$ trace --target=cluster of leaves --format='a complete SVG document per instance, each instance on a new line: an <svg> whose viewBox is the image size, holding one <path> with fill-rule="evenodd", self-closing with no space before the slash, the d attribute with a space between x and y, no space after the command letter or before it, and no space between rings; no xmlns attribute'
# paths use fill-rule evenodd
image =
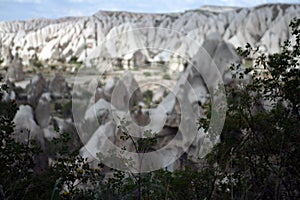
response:
<svg viewBox="0 0 300 200"><path fill-rule="evenodd" d="M71 111L72 109L72 102L70 101L58 101L54 102L54 109L56 113L65 118L72 115Z"/></svg>
<svg viewBox="0 0 300 200"><path fill-rule="evenodd" d="M148 107L150 107L152 103L153 93L151 90L146 90L143 94L143 98L145 103L147 106Z"/></svg>
<svg viewBox="0 0 300 200"><path fill-rule="evenodd" d="M78 61L78 57L74 56L72 56L69 61L70 65L71 64L77 65L76 66L77 69L81 67L83 64L83 62L82 61Z"/></svg>
<svg viewBox="0 0 300 200"><path fill-rule="evenodd" d="M171 80L171 76L170 75L165 73L162 78L162 79L167 80Z"/></svg>
<svg viewBox="0 0 300 200"><path fill-rule="evenodd" d="M296 39L293 45L290 41L286 41L281 48L281 52L267 56L247 44L245 49L237 48L240 55L244 57L250 56L257 56L252 67L246 69L243 73L238 73L233 76L239 79L251 78L251 83L243 85L243 84L227 87L228 103L228 110L225 123L222 134L222 142L214 148L214 151L208 156L209 162L216 163L221 174L230 174L230 177L234 177L234 183L228 181L227 188L230 192L226 194L223 190L214 190L214 198L255 199L299 199L300 171L300 161L299 157L300 149L300 112L299 108L300 100L300 19L295 19L291 22L292 34ZM235 66L234 71L236 71L239 66Z"/></svg>
<svg viewBox="0 0 300 200"><path fill-rule="evenodd" d="M150 77L152 75L151 72L145 71L147 72L143 72L143 75L146 77Z"/></svg>
<svg viewBox="0 0 300 200"><path fill-rule="evenodd" d="M16 141L14 137L13 138L14 128L13 119L18 109L15 101L0 101L0 170L0 199L4 199L9 197L13 195L16 197L22 193L26 193L26 185L28 184L28 180L32 177L34 168L34 155L38 154L40 150L34 142L35 141L28 141L26 144ZM2 99L4 94L8 91L8 86L5 84L3 84L0 89L0 99Z"/></svg>
<svg viewBox="0 0 300 200"><path fill-rule="evenodd" d="M30 58L30 62L29 60L30 64L38 69L42 69L43 65L42 63L38 58L36 54L35 54L33 58L31 60Z"/></svg>

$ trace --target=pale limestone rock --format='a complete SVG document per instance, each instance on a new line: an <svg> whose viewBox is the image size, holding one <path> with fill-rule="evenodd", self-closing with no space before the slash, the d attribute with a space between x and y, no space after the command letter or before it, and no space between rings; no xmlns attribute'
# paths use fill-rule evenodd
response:
<svg viewBox="0 0 300 200"><path fill-rule="evenodd" d="M68 60L74 55L83 61L87 61L87 58L91 59L99 69L103 67L103 59L98 57L102 55L113 59L122 57L129 53L129 50L136 50L138 46L151 47L158 47L164 50L167 46L175 50L182 49L189 57L193 57L197 51L191 43L198 43L201 45L208 34L218 32L226 42L231 42L235 48L239 46L243 46L248 42L255 47L266 43L267 53L273 53L278 51L283 41L290 38L289 29L288 24L292 18L299 16L300 12L300 6L297 4L293 5L285 4L268 4L251 8L213 7L203 7L198 10L188 11L182 13L162 14L146 14L122 12L117 12L113 14L110 12L101 11L89 17L67 18L54 20L44 19L29 20L27 21L0 22L0 44L11 47L14 54L17 48L24 62L36 53L41 60L54 60L61 58ZM140 30L140 34L135 34L132 30L139 27L155 27L160 28L151 32ZM149 61L151 54L157 55L161 52L156 49L147 49L143 53ZM193 39L187 44L182 43L184 37L188 36ZM99 44L106 39L110 41L103 47ZM173 30L179 33L178 35L161 30ZM118 35L122 35L122 42L115 39ZM5 61L7 61L7 55L4 55Z"/></svg>
<svg viewBox="0 0 300 200"><path fill-rule="evenodd" d="M108 137L111 141L112 142L116 142L115 133L116 129L116 125L112 122L109 122L99 127L92 136L86 144L85 146L80 149L80 154L83 158L87 158L87 160L91 165L91 166L96 168L99 163L100 162L96 159L97 157L97 153L101 152L103 145L106 145Z"/></svg>
<svg viewBox="0 0 300 200"><path fill-rule="evenodd" d="M104 94L107 100L110 101L111 95L118 80L117 78L111 78L113 79L109 79L106 83L104 87Z"/></svg>
<svg viewBox="0 0 300 200"><path fill-rule="evenodd" d="M29 86L27 96L28 101L31 105L35 105L37 104L40 97L43 93L47 91L47 83L43 76L40 73L36 75L31 79Z"/></svg>
<svg viewBox="0 0 300 200"><path fill-rule="evenodd" d="M119 110L128 111L128 110L132 110L133 107L138 105L139 102L143 100L143 96L140 89L138 84L133 75L130 71L125 71L123 75L117 83L114 88L113 93L111 97L111 104Z"/></svg>
<svg viewBox="0 0 300 200"><path fill-rule="evenodd" d="M110 109L112 109L112 105L105 100L103 99L101 99L99 100L89 108L88 109L84 115L84 119L86 120L95 119L101 119L102 123L105 122L111 118L110 113Z"/></svg>
<svg viewBox="0 0 300 200"><path fill-rule="evenodd" d="M25 143L26 143L31 139L35 139L43 148L44 146L44 141L42 129L37 125L34 119L33 110L29 105L21 105L14 118L15 127L15 131L14 135L18 141Z"/></svg>
<svg viewBox="0 0 300 200"><path fill-rule="evenodd" d="M23 68L22 61L18 54L13 58L13 59L10 65L8 66L7 79L12 82L16 82L24 80L25 76L24 71L23 73Z"/></svg>
<svg viewBox="0 0 300 200"><path fill-rule="evenodd" d="M25 144L29 142L28 140L35 140L38 145L39 145L43 152L36 156L34 156L35 163L35 167L34 170L40 172L46 168L48 167L48 151L46 146L45 143L43 130L38 126L34 120L34 118L33 109L28 105L21 105L14 118L15 127L15 131L13 136L20 142L25 143Z"/></svg>
<svg viewBox="0 0 300 200"><path fill-rule="evenodd" d="M105 97L103 89L99 88L97 88L95 94L95 102L96 102L101 99L104 99Z"/></svg>
<svg viewBox="0 0 300 200"><path fill-rule="evenodd" d="M167 92L165 88L161 86L153 95L152 100L152 102L158 102L162 101L162 100L165 96Z"/></svg>
<svg viewBox="0 0 300 200"><path fill-rule="evenodd" d="M68 85L65 79L61 74L57 73L56 73L54 78L50 81L49 88L50 93L54 96L57 97L62 97L68 95L69 90Z"/></svg>

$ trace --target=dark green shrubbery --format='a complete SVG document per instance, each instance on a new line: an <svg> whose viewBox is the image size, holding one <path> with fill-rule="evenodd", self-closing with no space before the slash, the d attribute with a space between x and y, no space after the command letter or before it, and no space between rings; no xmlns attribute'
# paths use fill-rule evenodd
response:
<svg viewBox="0 0 300 200"><path fill-rule="evenodd" d="M16 198L21 197L26 193L26 190L30 182L27 182L33 177L34 169L34 155L38 154L40 150L34 142L35 141L29 141L25 144L17 142L13 137L14 128L13 119L18 109L15 101L11 101L7 102L3 101L0 101L0 178L0 199ZM0 99L2 99L5 91L8 89L7 85L3 84L0 90Z"/></svg>
<svg viewBox="0 0 300 200"><path fill-rule="evenodd" d="M257 56L255 60L254 66L246 69L245 73L236 74L233 76L242 80L245 75L249 75L252 79L251 83L243 86L227 86L228 105L228 109L224 128L222 134L223 141L213 149L215 150L208 157L209 162L217 164L220 177L215 178L217 183L226 178L220 188L214 190L213 198L252 199L299 199L300 171L300 161L299 157L300 149L300 65L300 19L294 19L291 23L292 33L297 41L293 44L289 41L285 42L280 51L282 52L267 56L259 53L248 44L245 50L238 48L240 55L246 57L251 54ZM240 66L232 66L233 69Z"/></svg>
<svg viewBox="0 0 300 200"><path fill-rule="evenodd" d="M37 55L33 55L35 56L31 59L30 60L29 62L30 64L38 69L42 69L43 67L43 66L42 62L38 59Z"/></svg>

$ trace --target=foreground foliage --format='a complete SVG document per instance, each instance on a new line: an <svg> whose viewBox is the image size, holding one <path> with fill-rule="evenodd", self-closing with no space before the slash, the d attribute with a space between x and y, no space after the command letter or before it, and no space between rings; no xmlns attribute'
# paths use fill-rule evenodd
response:
<svg viewBox="0 0 300 200"><path fill-rule="evenodd" d="M237 79L243 79L249 75L251 79L251 84L227 87L228 101L228 111L222 135L223 142L216 146L213 152L208 156L208 160L217 163L220 174L226 178L225 184L221 184L221 191L214 190L214 198L253 199L299 199L300 171L300 162L299 158L300 148L300 112L299 108L300 104L300 20L293 20L290 25L292 29L292 33L296 40L294 44L287 40L282 47L281 52L267 56L258 52L258 49L253 49L248 43L245 50L238 48L238 52L245 57L251 55L251 57L256 56L253 67L246 69L244 73L234 74ZM238 66L232 66L232 70L240 67Z"/></svg>

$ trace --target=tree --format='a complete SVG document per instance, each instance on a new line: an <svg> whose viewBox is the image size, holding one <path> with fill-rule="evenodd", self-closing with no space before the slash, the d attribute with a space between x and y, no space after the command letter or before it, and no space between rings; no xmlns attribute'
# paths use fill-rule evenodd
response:
<svg viewBox="0 0 300 200"><path fill-rule="evenodd" d="M0 153L0 199L17 199L23 195L26 191L29 185L28 180L32 177L34 168L34 155L38 154L40 150L34 142L35 141L29 141L25 144L17 142L13 137L14 130L14 126L13 119L18 109L15 101L14 100L6 102L7 101L2 101L3 96L8 89L7 85L3 84L0 89Z"/></svg>
<svg viewBox="0 0 300 200"><path fill-rule="evenodd" d="M228 104L228 110L224 127L221 135L222 141L207 158L213 163L217 163L219 172L215 182L215 187L212 198L255 199L298 199L300 194L299 188L300 182L300 161L299 157L300 149L300 113L299 109L300 103L300 19L295 19L289 24L296 42L286 41L281 48L281 52L267 56L247 44L245 49L239 48L237 50L240 55L244 57L250 56L256 56L253 67L247 68L244 72L232 75L238 79L243 79L247 74L252 78L251 83L246 85L227 86ZM232 69L236 69L241 66L232 66Z"/></svg>

